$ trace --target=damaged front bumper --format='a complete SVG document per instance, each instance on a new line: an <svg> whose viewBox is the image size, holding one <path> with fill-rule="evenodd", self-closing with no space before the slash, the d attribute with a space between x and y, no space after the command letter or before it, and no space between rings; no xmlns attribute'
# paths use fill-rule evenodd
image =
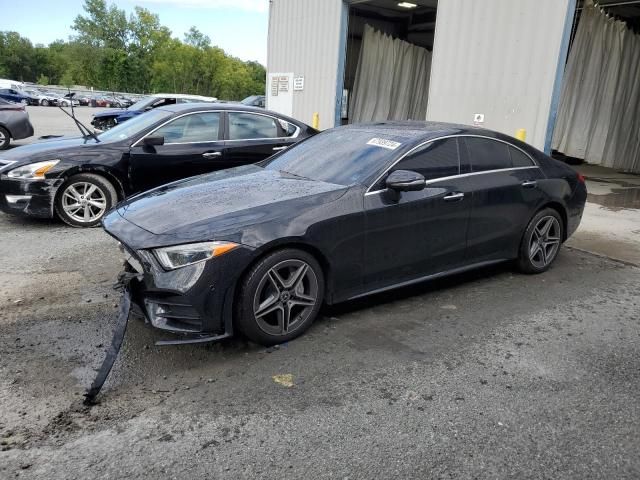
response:
<svg viewBox="0 0 640 480"><path fill-rule="evenodd" d="M0 177L0 210L6 213L17 215L44 218L53 218L54 214L54 201L57 190L63 182L63 179L27 180L17 179L12 179L2 174Z"/></svg>

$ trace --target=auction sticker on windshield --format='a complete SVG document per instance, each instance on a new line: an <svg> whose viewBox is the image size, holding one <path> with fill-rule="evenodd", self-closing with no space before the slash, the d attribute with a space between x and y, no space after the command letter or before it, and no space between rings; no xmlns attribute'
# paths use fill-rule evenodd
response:
<svg viewBox="0 0 640 480"><path fill-rule="evenodd" d="M367 145L371 145L380 147L385 148L390 150L394 150L398 148L401 144L401 143L390 140L378 138L373 138L367 142Z"/></svg>

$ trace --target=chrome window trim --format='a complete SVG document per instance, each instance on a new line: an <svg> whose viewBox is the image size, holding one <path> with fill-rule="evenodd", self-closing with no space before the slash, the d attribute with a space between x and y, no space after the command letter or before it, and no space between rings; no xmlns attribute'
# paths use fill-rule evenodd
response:
<svg viewBox="0 0 640 480"><path fill-rule="evenodd" d="M299 126L287 120L281 119L272 115L260 112L236 110L226 110L227 113L237 113L264 116L273 119L277 122L281 121L281 120L295 126L296 130L294 134L290 136L286 137L269 137L250 139L226 139L225 142L240 142L253 141L276 140L285 140L290 139L297 138L301 130Z"/></svg>
<svg viewBox="0 0 640 480"><path fill-rule="evenodd" d="M132 144L130 148L134 148L135 147L146 138L152 135L158 130L168 124L176 120L186 116L191 115L205 113L222 113L224 110L207 110L205 111L188 112L178 116L169 119L149 132ZM224 140L217 139L210 142L205 141L199 142L182 142L166 143L163 145L177 145L186 144L203 143L224 142Z"/></svg>
<svg viewBox="0 0 640 480"><path fill-rule="evenodd" d="M385 191L387 189L382 189L371 191L378 181L401 161L418 149L430 143L440 140L455 138L471 137L487 139L503 143L519 150L532 161L532 165L525 167L512 167L504 169L499 169L461 174L433 179L426 181L425 185L453 178L460 178L468 176L508 171L536 168L540 168L538 164L529 154L519 147L503 140L476 134L458 134L456 135L450 135L434 138L419 144L401 156L379 175L371 184L367 189L364 196Z"/></svg>

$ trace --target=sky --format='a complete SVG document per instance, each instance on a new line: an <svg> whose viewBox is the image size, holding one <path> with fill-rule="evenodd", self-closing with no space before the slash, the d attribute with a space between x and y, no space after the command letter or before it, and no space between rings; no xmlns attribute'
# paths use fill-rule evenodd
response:
<svg viewBox="0 0 640 480"><path fill-rule="evenodd" d="M141 6L159 15L161 24L168 27L174 36L183 39L184 34L193 25L211 38L212 44L221 47L228 53L244 60L256 60L266 66L268 19L268 8L269 0L107 0L128 12L132 12L135 6ZM74 18L83 12L83 0L0 0L0 31L16 31L22 36L30 39L33 44L48 44L59 39L67 40L74 33L71 28Z"/></svg>

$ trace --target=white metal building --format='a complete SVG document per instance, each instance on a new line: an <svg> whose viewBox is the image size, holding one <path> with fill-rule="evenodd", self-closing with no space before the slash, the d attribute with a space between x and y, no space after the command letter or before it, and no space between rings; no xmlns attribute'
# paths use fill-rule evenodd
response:
<svg viewBox="0 0 640 480"><path fill-rule="evenodd" d="M559 107L564 107L563 121L571 123L570 99L581 94L575 71L572 85L562 85L570 45L576 34L582 8L594 8L589 0L411 0L407 2L396 0L270 0L267 82L267 107L311 124L315 112L319 114L320 128L325 129L347 123L391 119L423 119L480 125L512 135L519 129L526 129L527 143L550 152ZM594 13L628 22L626 44L633 45L640 19L640 0L601 0L598 4L608 10ZM583 62L593 45L581 45L574 63ZM615 107L590 110L592 116L615 115ZM603 130L615 122L608 117L592 128ZM632 85L625 89L631 102L640 98ZM624 74L630 78L635 68L640 72L640 66L627 65ZM630 53L628 47L624 58L640 57L640 50ZM607 89L619 79L612 73ZM588 94L602 97L597 88ZM620 60L616 68L620 69L627 60ZM635 109L626 116L638 117ZM571 144L557 140L554 145ZM571 124L562 130L571 132ZM590 70L607 67L595 65Z"/></svg>

